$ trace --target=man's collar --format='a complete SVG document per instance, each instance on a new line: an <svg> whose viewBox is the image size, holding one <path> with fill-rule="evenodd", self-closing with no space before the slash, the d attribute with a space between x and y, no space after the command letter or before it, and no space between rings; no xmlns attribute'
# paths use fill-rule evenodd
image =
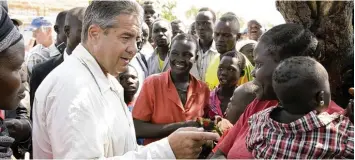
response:
<svg viewBox="0 0 355 160"><path fill-rule="evenodd" d="M215 42L213 39L211 44L212 45L210 45L208 50L212 51L213 52L217 52L216 48L215 47ZM199 40L198 42L200 46L200 50L203 51L202 47L201 46L201 41Z"/></svg>
<svg viewBox="0 0 355 160"><path fill-rule="evenodd" d="M89 71L93 77L99 87L101 92L103 93L110 89L111 86L110 85L109 77L113 77L110 75L105 75L98 63L95 59L84 46L80 43L74 50L72 53L71 57L76 57Z"/></svg>
<svg viewBox="0 0 355 160"><path fill-rule="evenodd" d="M57 48L54 43L47 48L50 50L49 55L50 53L50 57L52 57L56 56L60 54L60 52Z"/></svg>

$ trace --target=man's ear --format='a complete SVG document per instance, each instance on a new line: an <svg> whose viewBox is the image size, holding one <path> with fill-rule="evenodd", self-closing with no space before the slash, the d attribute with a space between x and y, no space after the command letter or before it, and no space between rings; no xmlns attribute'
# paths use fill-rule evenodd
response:
<svg viewBox="0 0 355 160"><path fill-rule="evenodd" d="M70 30L70 26L66 25L64 27L64 32L67 38L69 38Z"/></svg>
<svg viewBox="0 0 355 160"><path fill-rule="evenodd" d="M323 106L325 102L325 92L323 91L321 91L317 93L316 97L316 101L318 104L318 106Z"/></svg>
<svg viewBox="0 0 355 160"><path fill-rule="evenodd" d="M100 32L104 32L99 26L95 25L91 25L88 29L88 37L87 37L88 39L97 40L99 38L100 34Z"/></svg>
<svg viewBox="0 0 355 160"><path fill-rule="evenodd" d="M58 35L59 33L59 26L58 25L54 25L54 30Z"/></svg>

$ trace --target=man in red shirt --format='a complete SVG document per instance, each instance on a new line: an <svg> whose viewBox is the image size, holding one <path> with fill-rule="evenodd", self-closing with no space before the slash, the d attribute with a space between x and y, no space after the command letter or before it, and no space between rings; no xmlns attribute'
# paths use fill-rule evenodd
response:
<svg viewBox="0 0 355 160"><path fill-rule="evenodd" d="M133 111L134 124L137 138L144 138L144 145L148 144L168 136L176 130L183 127L200 127L200 126L196 119L204 116L204 110L208 109L209 95L209 90L206 84L198 80L189 73L197 57L196 56L198 49L198 41L191 35L185 33L178 35L172 40L169 59L171 65L171 69L165 72L159 74L155 74L147 78L144 82L142 90L136 101Z"/></svg>
<svg viewBox="0 0 355 160"><path fill-rule="evenodd" d="M248 121L249 117L258 112L278 104L278 101L275 93L272 87L272 74L277 66L282 60L295 56L308 56L319 57L318 53L316 50L318 42L314 35L310 31L305 29L302 25L294 24L284 24L274 27L262 35L254 51L255 68L251 74L255 77L254 82L258 87L256 91L256 99L248 105L246 109L234 126L217 146L217 150L215 154L212 158L223 158L234 159L241 158L248 159L253 158L252 154L247 150L246 143L246 138L249 128ZM335 112L341 112L344 110L331 101L327 111L330 115Z"/></svg>

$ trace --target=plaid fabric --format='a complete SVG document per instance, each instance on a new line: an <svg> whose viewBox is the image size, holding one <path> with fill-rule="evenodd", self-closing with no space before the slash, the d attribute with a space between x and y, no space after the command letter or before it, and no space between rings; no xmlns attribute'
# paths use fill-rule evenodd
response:
<svg viewBox="0 0 355 160"><path fill-rule="evenodd" d="M330 114L324 112L317 115L315 110L311 112L299 119L288 124L278 123L270 118L270 113L276 107L271 107L251 116L249 120L250 129L246 141L247 149L252 152L253 156L257 158L273 159L277 158L288 159L312 159L335 158L354 158L354 126L349 120L349 119L337 113Z"/></svg>

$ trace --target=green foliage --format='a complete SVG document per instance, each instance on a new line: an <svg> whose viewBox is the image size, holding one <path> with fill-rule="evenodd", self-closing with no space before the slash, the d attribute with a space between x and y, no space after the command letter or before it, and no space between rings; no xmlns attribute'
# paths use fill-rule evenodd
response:
<svg viewBox="0 0 355 160"><path fill-rule="evenodd" d="M176 8L177 2L174 0L173 1L169 0L170 1L161 2L159 2L163 4L159 6L162 6L161 10L161 14L162 18L166 19L171 22L172 21L178 18L174 15L173 10Z"/></svg>
<svg viewBox="0 0 355 160"><path fill-rule="evenodd" d="M198 13L199 8L198 8L194 6L193 5L190 9L185 12L185 15L187 19L191 19L190 18L194 19Z"/></svg>

